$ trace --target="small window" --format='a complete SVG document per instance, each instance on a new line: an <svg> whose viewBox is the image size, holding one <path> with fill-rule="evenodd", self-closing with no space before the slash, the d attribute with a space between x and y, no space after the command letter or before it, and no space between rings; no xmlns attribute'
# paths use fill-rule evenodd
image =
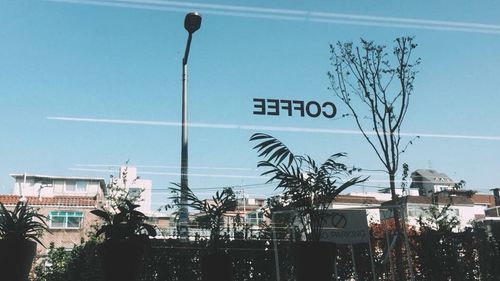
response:
<svg viewBox="0 0 500 281"><path fill-rule="evenodd" d="M35 184L38 183L42 186L45 187L52 187L54 182L52 179L35 179Z"/></svg>
<svg viewBox="0 0 500 281"><path fill-rule="evenodd" d="M263 222L263 213L261 212L251 212L253 213L249 213L245 216L247 217L247 222L248 224L257 225Z"/></svg>
<svg viewBox="0 0 500 281"><path fill-rule="evenodd" d="M128 198L131 200L136 200L140 198L142 191L142 189L140 188L131 187L128 191Z"/></svg>
<svg viewBox="0 0 500 281"><path fill-rule="evenodd" d="M51 211L48 216L49 220L49 224L50 228L57 229L80 229L82 225L83 217L83 212L59 211Z"/></svg>
<svg viewBox="0 0 500 281"><path fill-rule="evenodd" d="M86 192L87 188L87 182L85 181L79 181L71 180L67 180L65 186L65 191L70 192Z"/></svg>

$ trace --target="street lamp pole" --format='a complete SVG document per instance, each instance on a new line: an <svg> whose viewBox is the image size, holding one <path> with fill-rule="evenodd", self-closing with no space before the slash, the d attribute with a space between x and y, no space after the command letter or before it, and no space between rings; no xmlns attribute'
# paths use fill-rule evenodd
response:
<svg viewBox="0 0 500 281"><path fill-rule="evenodd" d="M187 119L187 64L193 33L200 28L202 18L197 12L191 12L186 15L184 23L184 27L189 32L184 56L182 62L182 120L181 149L181 180L180 184L181 188L181 195L179 215L179 235L182 240L188 240L188 209L186 205L187 203L188 181L188 142Z"/></svg>

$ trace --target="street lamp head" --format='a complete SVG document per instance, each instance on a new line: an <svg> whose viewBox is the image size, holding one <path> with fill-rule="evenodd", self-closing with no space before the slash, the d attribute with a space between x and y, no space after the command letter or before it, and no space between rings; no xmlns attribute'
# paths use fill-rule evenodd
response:
<svg viewBox="0 0 500 281"><path fill-rule="evenodd" d="M188 13L185 18L184 25L185 29L191 34L198 30L200 28L201 24L202 18L200 14L196 12L190 12L192 13Z"/></svg>

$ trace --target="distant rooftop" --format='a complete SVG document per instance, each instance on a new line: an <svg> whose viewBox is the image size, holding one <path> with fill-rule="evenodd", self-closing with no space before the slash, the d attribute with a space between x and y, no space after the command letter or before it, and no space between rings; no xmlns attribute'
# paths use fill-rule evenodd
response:
<svg viewBox="0 0 500 281"><path fill-rule="evenodd" d="M394 200L387 201L382 203L382 205L394 205L395 201L401 204L409 203L418 204L424 204L429 205L433 203L433 199L438 201L434 203L442 204L461 205L474 205L474 199L463 196L434 196L436 197L428 196L407 196L405 197L400 197Z"/></svg>
<svg viewBox="0 0 500 281"><path fill-rule="evenodd" d="M106 182L104 178L96 177L92 177L72 176L52 176L48 175L32 174L23 174L13 173L9 175L14 178L24 178L25 175L28 178L52 179L63 179L82 180L90 180Z"/></svg>
<svg viewBox="0 0 500 281"><path fill-rule="evenodd" d="M484 204L488 205L492 207L495 206L495 198L493 195L485 194L474 194L471 199L476 204Z"/></svg>
<svg viewBox="0 0 500 281"><path fill-rule="evenodd" d="M421 177L423 183L429 182L434 183L448 183L450 184L455 182L449 177L449 176L444 173L442 173L432 169L419 169L412 172L411 177L412 179L416 177Z"/></svg>
<svg viewBox="0 0 500 281"><path fill-rule="evenodd" d="M377 204L381 203L374 197L370 196L364 196L344 195L338 195L332 203L344 203L371 204Z"/></svg>
<svg viewBox="0 0 500 281"><path fill-rule="evenodd" d="M26 196L25 198L28 204L32 206L48 206L81 207L97 207L97 196L64 196L44 197ZM5 205L16 205L20 201L22 197L17 195L0 195L0 203L3 203Z"/></svg>

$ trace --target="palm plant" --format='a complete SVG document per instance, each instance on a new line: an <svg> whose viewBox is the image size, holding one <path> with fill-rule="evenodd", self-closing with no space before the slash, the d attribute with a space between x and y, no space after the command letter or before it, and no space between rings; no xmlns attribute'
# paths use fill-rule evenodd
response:
<svg viewBox="0 0 500 281"><path fill-rule="evenodd" d="M367 178L356 177L345 180L344 179L352 174L353 170L348 168L345 164L338 162L339 158L345 157L346 153L335 153L324 162L319 164L308 155L297 155L292 153L289 148L277 139L267 134L259 133L252 135L250 140L259 142L254 148L258 151L258 156L264 158L257 166L266 170L260 175L271 177L267 182L277 182L276 189L283 189L282 197L286 206L296 211L298 217L307 241L319 241L328 216L328 210L333 200L344 190L354 185L364 182Z"/></svg>
<svg viewBox="0 0 500 281"><path fill-rule="evenodd" d="M136 281L141 268L141 262L146 252L150 247L149 236L156 236L156 231L152 225L145 223L147 217L141 212L135 209L141 206L132 203L129 199L125 199L122 203L116 206L118 212L111 212L106 209L97 209L90 212L104 220L104 224L97 228L96 237L104 233L105 241L98 248L99 254L102 258L102 267L104 272L105 280L109 281L113 280Z"/></svg>
<svg viewBox="0 0 500 281"><path fill-rule="evenodd" d="M45 221L46 217L38 213L37 209L28 206L28 204L20 201L16 205L12 211L8 210L4 205L0 203L0 272L2 272L2 280L28 280L28 276L31 269L34 258L36 254L37 244L45 245L38 239L44 231L48 231L48 227Z"/></svg>
<svg viewBox="0 0 500 281"><path fill-rule="evenodd" d="M152 225L145 223L146 217L142 212L135 210L139 205L134 204L128 200L124 200L124 204L117 206L119 213L113 214L106 210L100 209L92 210L91 213L103 219L105 223L97 230L96 235L97 236L104 234L106 240L123 240L137 236L156 236L156 230Z"/></svg>
<svg viewBox="0 0 500 281"><path fill-rule="evenodd" d="M231 187L224 188L220 193L218 190L211 200L204 199L204 200L199 199L192 191L191 189L188 189L187 196L187 204L181 204L180 197L181 191L179 185L175 184L178 187L172 187L171 190L176 195L169 198L173 200L175 205L182 207L192 208L205 214L205 216L197 220L203 228L210 229L210 244L215 247L220 239L221 235L221 228L223 225L223 217L226 212L235 210L237 205L236 198L234 192Z"/></svg>
<svg viewBox="0 0 500 281"><path fill-rule="evenodd" d="M43 243L39 239L43 232L44 231L49 231L46 222L45 223L46 217L38 213L36 209L29 207L27 203L19 201L11 212L0 202L0 239L21 241L24 240L34 240L43 246Z"/></svg>

